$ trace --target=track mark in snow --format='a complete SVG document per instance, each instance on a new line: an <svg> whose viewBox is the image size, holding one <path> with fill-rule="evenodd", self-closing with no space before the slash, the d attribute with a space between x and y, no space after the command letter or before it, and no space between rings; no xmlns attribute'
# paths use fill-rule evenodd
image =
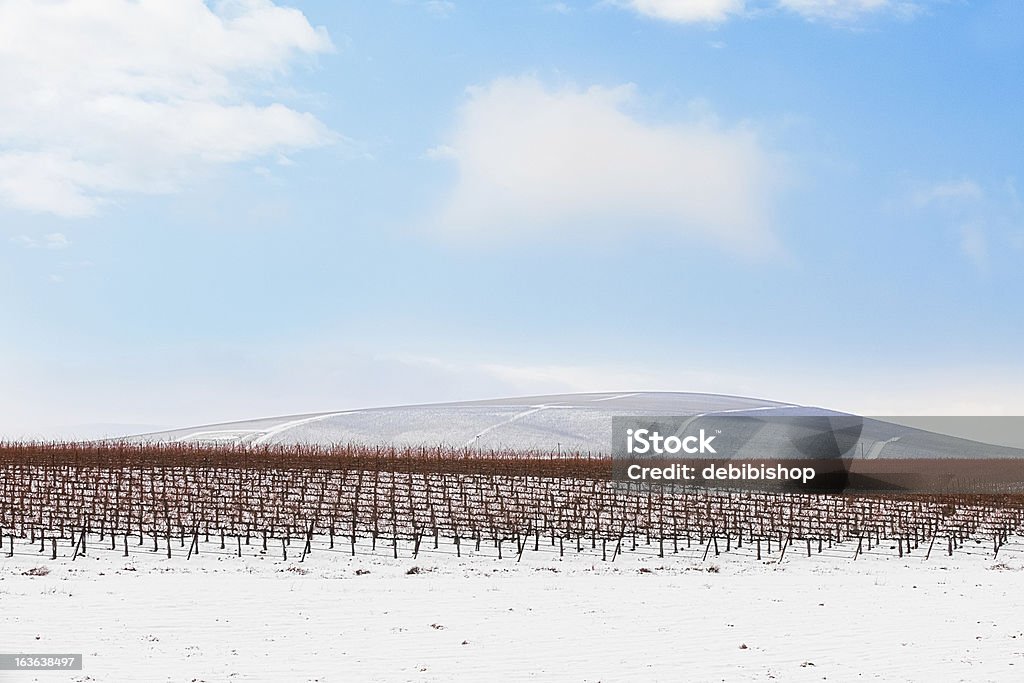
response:
<svg viewBox="0 0 1024 683"><path fill-rule="evenodd" d="M878 441L874 443L865 457L867 459L877 459L885 447L889 444L901 440L901 436L897 436L883 441Z"/></svg>
<svg viewBox="0 0 1024 683"><path fill-rule="evenodd" d="M789 409L801 407L801 406L792 405L765 406L748 408L743 408L723 410L716 410L697 414L693 417L704 417L710 415L714 416L719 415L733 413L741 413L759 411L768 411Z"/></svg>
<svg viewBox="0 0 1024 683"><path fill-rule="evenodd" d="M232 429L228 430L206 430L193 432L173 440L176 442L184 442L191 439L199 437L210 437L214 440L227 440L231 439L236 440L252 434L257 434L262 432L262 430L252 429Z"/></svg>
<svg viewBox="0 0 1024 683"><path fill-rule="evenodd" d="M639 391L635 393L630 393L617 395L595 399L591 399L591 402L598 402L618 399L630 397L639 395Z"/></svg>
<svg viewBox="0 0 1024 683"><path fill-rule="evenodd" d="M531 409L516 414L508 419L488 427L479 432L476 436L465 443L462 447L467 448L475 444L484 435L500 427L510 424L530 415L537 413L550 408L564 408L568 406L543 404L538 406L532 406Z"/></svg>
<svg viewBox="0 0 1024 683"><path fill-rule="evenodd" d="M289 429L299 426L326 419L337 416L352 414L359 411L342 411L344 412L331 413L293 421L276 426L267 431L253 441L253 445L260 445L266 442L270 438L276 436Z"/></svg>

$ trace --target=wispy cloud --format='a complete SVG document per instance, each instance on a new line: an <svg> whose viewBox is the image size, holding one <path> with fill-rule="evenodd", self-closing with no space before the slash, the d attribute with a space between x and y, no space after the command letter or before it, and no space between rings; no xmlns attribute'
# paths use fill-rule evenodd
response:
<svg viewBox="0 0 1024 683"><path fill-rule="evenodd" d="M720 23L735 17L752 15L769 10L780 10L796 14L810 21L820 20L841 23L855 21L871 15L912 16L920 11L918 3L907 0L622 0L617 3L645 16L677 23Z"/></svg>
<svg viewBox="0 0 1024 683"><path fill-rule="evenodd" d="M40 239L33 238L26 235L20 235L10 239L12 242L26 248L42 248L54 250L65 249L71 245L71 241L62 233L50 233L45 235Z"/></svg>
<svg viewBox="0 0 1024 683"><path fill-rule="evenodd" d="M1000 186L984 186L976 180L964 177L920 186L909 193L909 204L916 210L929 211L956 231L960 253L980 271L990 270L994 248L1006 247L1016 249L1024 247L1024 208L1021 204L1013 178L1009 178Z"/></svg>
<svg viewBox="0 0 1024 683"><path fill-rule="evenodd" d="M427 0L424 4L425 8L430 12L437 15L445 16L450 14L456 10L456 4L449 0Z"/></svg>
<svg viewBox="0 0 1024 683"><path fill-rule="evenodd" d="M779 6L810 20L823 20L835 22L845 22L854 21L868 16L885 14L905 18L913 17L921 10L918 3L905 0L778 0Z"/></svg>
<svg viewBox="0 0 1024 683"><path fill-rule="evenodd" d="M564 2L553 2L545 5L544 9L549 12L560 14L567 15L572 13L572 8Z"/></svg>
<svg viewBox="0 0 1024 683"><path fill-rule="evenodd" d="M973 180L965 178L961 179L940 182L916 190L912 196L912 202L918 207L955 202L974 201L981 200L984 194L980 186Z"/></svg>
<svg viewBox="0 0 1024 683"><path fill-rule="evenodd" d="M749 125L724 126L710 117L668 124L647 123L628 113L638 100L633 86L547 87L534 77L504 78L471 90L449 138L429 155L452 159L459 175L437 219L438 227L452 238L472 240L560 237L589 239L604 234L635 234L659 230L700 237L739 251L771 250L776 246L771 227L772 205L784 173L783 165Z"/></svg>
<svg viewBox="0 0 1024 683"><path fill-rule="evenodd" d="M65 216L89 215L105 202L128 192L155 193L173 191L205 165L235 162L267 154L322 145L334 139L333 133L313 116L277 102L257 104L250 87L285 74L296 59L333 49L325 29L312 27L300 11L277 6L269 0L230 0L209 5L201 0L96 0L86 3L64 0L52 2L0 1L0 202L16 208Z"/></svg>
<svg viewBox="0 0 1024 683"><path fill-rule="evenodd" d="M988 239L983 225L976 222L968 222L960 226L960 248L964 255L980 270L985 271L989 266L989 254Z"/></svg>

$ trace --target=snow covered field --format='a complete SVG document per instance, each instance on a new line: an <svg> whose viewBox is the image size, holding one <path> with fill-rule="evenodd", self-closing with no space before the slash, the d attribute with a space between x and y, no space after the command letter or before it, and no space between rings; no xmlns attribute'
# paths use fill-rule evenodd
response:
<svg viewBox="0 0 1024 683"><path fill-rule="evenodd" d="M397 561L391 547L328 550L321 538L303 563L295 546L284 562L279 548L235 557L212 540L190 559L132 547L129 558L93 543L86 557L51 559L26 543L16 544L14 557L0 556L0 652L83 653L85 666L80 672L0 673L1 681L433 681L562 680L567 681L710 680L1020 680L1024 675L1024 543L1014 538L994 559L990 545L970 543L950 557L936 547L927 561L924 546L901 558L886 544L851 561L855 548L849 544L807 554L801 545L756 561L749 546L702 560L704 548L689 548L660 559L652 548L626 550L613 561L601 561L601 548L560 554L542 542L538 552L530 545L518 563L513 552L498 561L491 548L457 558L443 540L437 551L427 542L415 560L410 547L400 547Z"/></svg>
<svg viewBox="0 0 1024 683"><path fill-rule="evenodd" d="M371 408L339 412L287 416L202 426L131 437L134 441L264 445L361 443L402 446L413 445L517 449L572 450L606 452L611 443L612 417L616 415L686 415L711 411L784 408L791 405L762 399L684 392L629 392L625 393L586 393L534 396L449 403Z"/></svg>

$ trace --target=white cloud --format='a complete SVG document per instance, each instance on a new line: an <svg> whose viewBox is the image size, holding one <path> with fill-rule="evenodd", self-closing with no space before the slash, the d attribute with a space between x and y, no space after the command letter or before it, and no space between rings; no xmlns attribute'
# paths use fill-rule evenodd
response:
<svg viewBox="0 0 1024 683"><path fill-rule="evenodd" d="M437 220L447 235L460 239L502 239L558 233L561 237L644 232L656 229L702 237L740 251L772 249L775 245L770 226L771 205L783 173L780 162L766 149L755 130L745 126L724 127L710 118L674 124L647 123L627 113L636 98L633 86L548 89L533 77L499 79L486 86L471 89L450 138L428 154L433 157L448 157L456 162L459 176Z"/></svg>
<svg viewBox="0 0 1024 683"><path fill-rule="evenodd" d="M254 103L256 86L284 74L297 58L331 50L331 42L324 29L312 27L299 10L279 7L269 0L226 0L210 6L200 0L102 0L39 2L31 0L0 0L0 202L22 209L75 217L94 213L99 205L127 192L171 192L206 165L234 162L267 154L317 146L331 141L335 136L313 116L277 103Z"/></svg>
<svg viewBox="0 0 1024 683"><path fill-rule="evenodd" d="M643 15L658 19L682 23L707 22L721 22L733 15L741 13L745 7L745 0L629 0L628 5L635 11Z"/></svg>

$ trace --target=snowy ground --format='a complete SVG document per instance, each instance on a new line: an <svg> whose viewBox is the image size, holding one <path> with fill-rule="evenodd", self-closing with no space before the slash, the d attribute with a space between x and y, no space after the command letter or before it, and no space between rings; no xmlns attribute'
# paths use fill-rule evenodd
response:
<svg viewBox="0 0 1024 683"><path fill-rule="evenodd" d="M993 559L990 545L973 543L950 558L936 546L927 562L923 546L901 559L888 544L853 561L854 546L835 547L809 557L800 544L757 562L748 546L702 560L704 548L682 548L659 559L656 547L628 548L613 561L601 561L601 550L566 548L564 559L547 541L535 552L531 543L517 563L513 545L499 561L492 547L459 559L444 538L438 551L428 540L415 560L406 546L395 561L391 547L328 550L321 538L303 563L294 542L286 562L272 545L264 556L253 546L238 559L213 539L188 561L176 543L173 558L133 545L129 559L92 541L87 557L51 559L26 543L16 544L14 557L0 556L0 652L85 654L81 672L0 673L0 681L433 681L564 680L569 681L710 680L1021 680L1024 676L1024 543L1016 538ZM50 571L41 577L25 574L38 566Z"/></svg>

